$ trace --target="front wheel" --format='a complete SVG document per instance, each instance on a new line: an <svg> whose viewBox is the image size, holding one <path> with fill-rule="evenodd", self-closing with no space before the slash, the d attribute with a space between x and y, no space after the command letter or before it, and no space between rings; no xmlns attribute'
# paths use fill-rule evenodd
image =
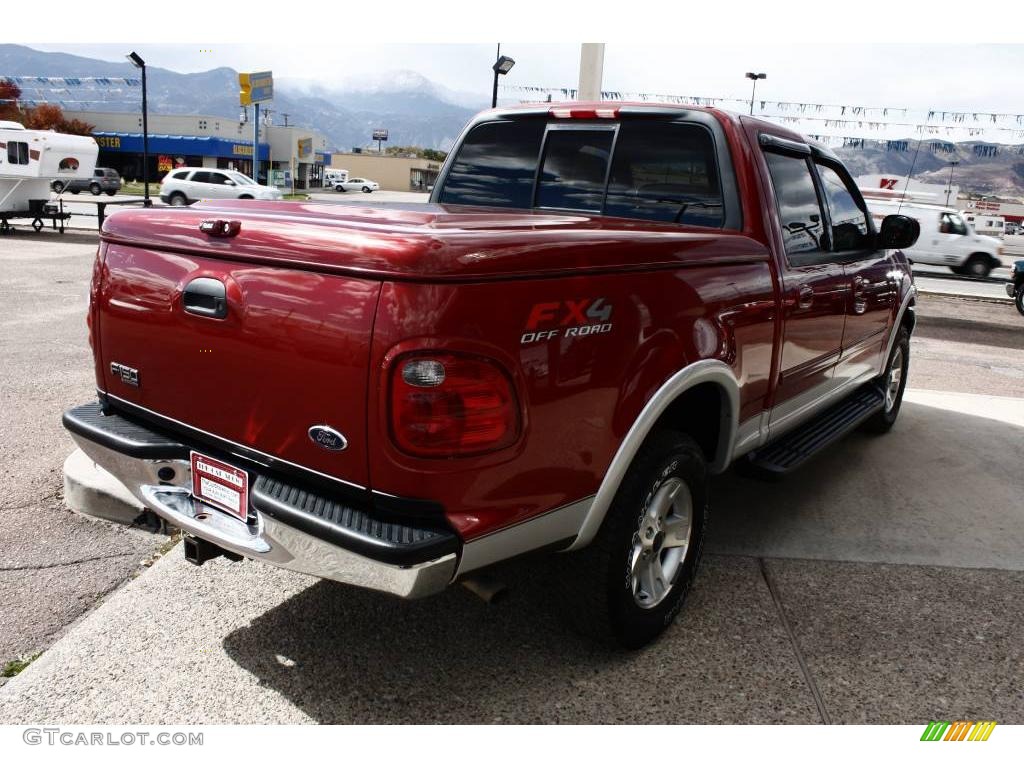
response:
<svg viewBox="0 0 1024 768"><path fill-rule="evenodd" d="M628 648L636 649L652 641L669 626L682 607L698 565L708 516L706 462L700 447L687 435L663 430L651 435L635 458L592 544L581 552L564 556L567 579L582 610L574 613L588 633Z"/></svg>
<svg viewBox="0 0 1024 768"><path fill-rule="evenodd" d="M89 188L91 193L95 196L101 195L101 186L97 183L92 183Z"/></svg>
<svg viewBox="0 0 1024 768"><path fill-rule="evenodd" d="M55 181L52 185L52 189L55 193L60 194L64 191L64 184L59 181Z"/></svg>
<svg viewBox="0 0 1024 768"><path fill-rule="evenodd" d="M879 434L887 432L892 428L898 416L906 386L910 355L910 337L905 327L900 327L887 363L885 372L878 378L877 383L882 390L884 398L883 408L865 423L865 429Z"/></svg>
<svg viewBox="0 0 1024 768"><path fill-rule="evenodd" d="M106 194L109 196L115 196L116 192L115 190L107 190Z"/></svg>
<svg viewBox="0 0 1024 768"><path fill-rule="evenodd" d="M973 254L963 266L963 274L978 278L987 278L992 270L992 264L990 258L983 254Z"/></svg>
<svg viewBox="0 0 1024 768"><path fill-rule="evenodd" d="M184 193L176 192L171 194L169 198L169 202L171 206L179 207L187 205L187 199Z"/></svg>
<svg viewBox="0 0 1024 768"><path fill-rule="evenodd" d="M1014 303L1019 313L1024 315L1024 283L1021 283L1016 289Z"/></svg>

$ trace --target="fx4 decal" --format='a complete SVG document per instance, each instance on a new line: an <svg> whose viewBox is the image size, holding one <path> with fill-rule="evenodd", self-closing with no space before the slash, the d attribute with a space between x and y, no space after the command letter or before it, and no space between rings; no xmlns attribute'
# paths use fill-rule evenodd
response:
<svg viewBox="0 0 1024 768"><path fill-rule="evenodd" d="M531 307L525 330L521 337L521 345L558 338L580 337L611 332L612 307L603 297L595 299L566 300L559 302L546 302L535 304Z"/></svg>

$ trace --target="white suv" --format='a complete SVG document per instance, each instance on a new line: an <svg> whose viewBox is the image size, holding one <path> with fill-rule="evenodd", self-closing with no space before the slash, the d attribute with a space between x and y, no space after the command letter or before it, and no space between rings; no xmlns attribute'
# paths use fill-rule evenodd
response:
<svg viewBox="0 0 1024 768"><path fill-rule="evenodd" d="M260 185L250 178L236 171L227 169L195 168L186 167L173 170L166 175L162 182L160 196L162 201L174 206L184 206L200 200L219 199L246 199L279 200L283 198L282 193L276 188Z"/></svg>

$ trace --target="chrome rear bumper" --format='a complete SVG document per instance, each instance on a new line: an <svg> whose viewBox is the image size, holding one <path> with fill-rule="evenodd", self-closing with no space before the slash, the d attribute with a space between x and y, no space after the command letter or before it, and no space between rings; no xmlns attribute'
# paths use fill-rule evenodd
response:
<svg viewBox="0 0 1024 768"><path fill-rule="evenodd" d="M189 461L181 459L145 459L128 456L72 432L72 436L85 454L115 477L144 505L179 529L234 553L293 571L383 592L406 598L419 598L442 591L454 579L457 562L456 554L447 554L436 559L408 566L401 566L384 563L365 557L308 534L267 515L257 512L255 524L251 525L193 499L191 492L191 467ZM164 466L173 469L173 482L162 481L157 474Z"/></svg>

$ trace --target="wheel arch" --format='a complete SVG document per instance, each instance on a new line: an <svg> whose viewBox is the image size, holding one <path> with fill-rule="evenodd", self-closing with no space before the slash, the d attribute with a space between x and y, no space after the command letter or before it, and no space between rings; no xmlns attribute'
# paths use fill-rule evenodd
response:
<svg viewBox="0 0 1024 768"><path fill-rule="evenodd" d="M667 426L692 436L705 452L711 472L723 472L730 462L738 430L739 414L739 385L731 368L719 360L702 360L684 367L665 382L647 402L623 439L605 474L570 550L583 548L593 540L634 458L648 436L658 427ZM700 413L698 418L690 420L689 415Z"/></svg>

